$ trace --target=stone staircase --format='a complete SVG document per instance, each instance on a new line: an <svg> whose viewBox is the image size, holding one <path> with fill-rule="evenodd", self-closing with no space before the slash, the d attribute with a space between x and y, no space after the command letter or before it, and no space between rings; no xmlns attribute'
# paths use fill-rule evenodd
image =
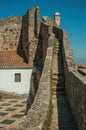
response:
<svg viewBox="0 0 86 130"><path fill-rule="evenodd" d="M53 90L52 95L53 111L53 113L51 127L50 129L53 130L77 130L76 124L73 117L70 107L67 101L67 99L65 95L65 82L64 67L63 61L62 50L62 44L60 44L58 39L55 39L55 43L53 55L52 66L52 92Z"/></svg>

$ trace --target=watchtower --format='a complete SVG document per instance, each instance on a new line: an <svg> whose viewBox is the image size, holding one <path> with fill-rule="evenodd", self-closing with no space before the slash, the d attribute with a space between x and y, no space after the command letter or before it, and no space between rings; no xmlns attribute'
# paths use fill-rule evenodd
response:
<svg viewBox="0 0 86 130"><path fill-rule="evenodd" d="M58 12L56 12L54 16L54 20L58 28L60 28L60 13Z"/></svg>

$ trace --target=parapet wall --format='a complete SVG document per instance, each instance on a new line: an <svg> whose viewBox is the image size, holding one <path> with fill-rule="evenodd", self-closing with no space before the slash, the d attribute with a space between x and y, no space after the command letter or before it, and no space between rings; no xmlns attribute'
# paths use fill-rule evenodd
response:
<svg viewBox="0 0 86 130"><path fill-rule="evenodd" d="M64 61L65 81L65 86L66 92L68 99L69 102L73 113L75 119L78 126L79 130L86 130L86 82L79 73L78 73L76 64L75 63L72 51L70 45L67 32L63 31L63 53Z"/></svg>
<svg viewBox="0 0 86 130"><path fill-rule="evenodd" d="M45 60L43 69L42 74L39 85L38 90L33 103L31 107L28 112L26 117L22 123L23 124L21 124L14 129L17 130L22 130L26 129L31 130L42 130L45 122L47 120L47 116L49 112L50 106L49 108L50 104L50 94L51 96L50 90L50 86L51 70L52 59L53 51L53 46L48 46L47 49L47 51ZM45 42L48 44L48 41ZM46 29L48 29L47 27L46 25ZM51 33L50 37L52 35Z"/></svg>

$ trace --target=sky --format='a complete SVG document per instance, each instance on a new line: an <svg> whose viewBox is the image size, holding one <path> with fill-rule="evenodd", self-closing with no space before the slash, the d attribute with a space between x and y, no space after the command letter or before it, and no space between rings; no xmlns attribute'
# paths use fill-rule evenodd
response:
<svg viewBox="0 0 86 130"><path fill-rule="evenodd" d="M61 15L61 28L67 31L69 35L69 38L70 42L73 52L76 62L76 63L81 64L86 64L86 0L0 0L0 19L9 17L10 16L21 16L25 14L29 8L38 6L39 4L40 8L40 14L41 20L43 16L48 16L53 19L55 12L59 12Z"/></svg>

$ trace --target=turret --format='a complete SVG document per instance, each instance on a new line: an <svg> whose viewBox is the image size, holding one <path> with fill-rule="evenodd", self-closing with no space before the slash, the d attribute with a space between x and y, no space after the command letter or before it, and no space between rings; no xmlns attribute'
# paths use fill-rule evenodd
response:
<svg viewBox="0 0 86 130"><path fill-rule="evenodd" d="M60 28L60 13L56 12L54 16L54 20L58 28Z"/></svg>

